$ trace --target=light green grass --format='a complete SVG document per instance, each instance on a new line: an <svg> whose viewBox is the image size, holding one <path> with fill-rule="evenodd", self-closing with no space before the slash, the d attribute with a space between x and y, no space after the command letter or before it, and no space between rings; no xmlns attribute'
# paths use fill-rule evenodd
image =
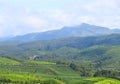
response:
<svg viewBox="0 0 120 84"><path fill-rule="evenodd" d="M75 80L73 80L69 81L69 84L120 84L120 81L115 79L102 77L97 77L93 78L83 78Z"/></svg>
<svg viewBox="0 0 120 84"><path fill-rule="evenodd" d="M2 74L0 75L0 80L1 81L0 84L3 83L3 84L19 84L20 83L20 84L65 84L61 81L53 78L40 78L38 77L37 76L35 77L35 76L31 76L31 75L18 75L18 74ZM2 80L2 81L1 80Z"/></svg>
<svg viewBox="0 0 120 84"><path fill-rule="evenodd" d="M24 83L28 84L32 83L33 84L40 84L38 83L47 84L120 84L120 81L115 79L102 77L90 78L80 77L80 73L71 69L69 66L65 65L58 65L54 63L50 62L38 61L32 61L30 60L23 63L18 62L10 59L4 58L0 58L0 81L4 81L2 82L5 84L7 83L5 82L10 82L6 84L17 84L17 83L26 84Z"/></svg>
<svg viewBox="0 0 120 84"><path fill-rule="evenodd" d="M28 60L29 61L25 61L24 64L28 64L39 65L55 65L57 63L50 62L40 61Z"/></svg>
<svg viewBox="0 0 120 84"><path fill-rule="evenodd" d="M19 65L21 63L19 62L11 59L5 58L0 58L0 64L3 65Z"/></svg>

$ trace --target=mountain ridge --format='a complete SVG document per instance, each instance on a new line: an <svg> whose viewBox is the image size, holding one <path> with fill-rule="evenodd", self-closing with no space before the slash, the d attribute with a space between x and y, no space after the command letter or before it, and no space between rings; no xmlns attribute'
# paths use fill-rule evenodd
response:
<svg viewBox="0 0 120 84"><path fill-rule="evenodd" d="M119 33L118 34L120 33L120 29L110 29L106 27L96 26L97 25L92 25L85 23L83 23L80 25L69 27L64 27L61 29L48 31L44 32L36 33L31 33L19 36L14 37L8 40L18 40L27 41L42 40L49 40L58 38L62 38L67 37L65 38L70 37L81 37L94 36L98 36L107 35L115 33L115 34Z"/></svg>
<svg viewBox="0 0 120 84"><path fill-rule="evenodd" d="M49 40L44 40L24 42L14 42L13 40L13 43L8 41L6 43L4 42L1 44L0 42L0 56L5 57L9 57L14 58L18 60L27 60L31 57L37 55L37 60L48 61L66 60L67 61L75 61L80 63L85 61L86 63L90 62L94 63L99 67L98 65L103 66L103 65L108 66L112 66L112 68L115 64L117 68L117 66L119 66L120 57L119 53L120 55L119 49L120 51L120 34L110 34L112 35L98 36L80 37L73 37L57 39ZM116 64L115 62L116 60ZM106 64L108 65L105 65Z"/></svg>

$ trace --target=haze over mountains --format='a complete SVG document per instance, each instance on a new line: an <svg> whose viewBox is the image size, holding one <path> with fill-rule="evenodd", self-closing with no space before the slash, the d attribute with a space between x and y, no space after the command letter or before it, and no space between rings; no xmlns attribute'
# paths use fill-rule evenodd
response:
<svg viewBox="0 0 120 84"><path fill-rule="evenodd" d="M118 34L120 33L120 29L111 29L104 27L93 25L92 25L85 23L81 23L83 24L71 27L64 27L61 29L57 30L53 30L44 32L36 33L32 33L24 35L14 37L8 40L17 40L28 41L41 40L45 40L56 39L60 38L75 37L80 37L95 36L99 36L113 34Z"/></svg>
<svg viewBox="0 0 120 84"><path fill-rule="evenodd" d="M28 60L30 56L31 57L35 55L39 56L38 57L37 60L48 61L66 60L67 61L77 61L80 63L84 64L84 62L89 63L95 63L96 66L101 67L99 66L114 67L118 67L120 63L120 55L119 57L120 51L119 53L120 47L120 35L118 34L110 34L112 35L101 36L97 37L99 36L79 37L73 37L65 38L50 40L41 40L25 42L19 41L11 41L1 42L0 45L0 56L5 57L16 58L14 59Z"/></svg>
<svg viewBox="0 0 120 84"><path fill-rule="evenodd" d="M24 60L28 60L30 56L31 57L35 55L39 56L38 57L37 60L48 61L66 60L67 61L76 61L80 62L84 61L88 63L90 62L96 64L96 66L112 66L116 65L116 67L119 66L120 58L119 54L120 46L120 30L118 29L111 29L103 27L93 25L89 25L89 24L84 23L80 25L73 27L65 27L59 30L48 31L40 33L34 33L28 34L21 36L17 36L12 38L5 41L1 41L0 44L0 56L7 57ZM116 63L114 62L115 60L116 62Z"/></svg>

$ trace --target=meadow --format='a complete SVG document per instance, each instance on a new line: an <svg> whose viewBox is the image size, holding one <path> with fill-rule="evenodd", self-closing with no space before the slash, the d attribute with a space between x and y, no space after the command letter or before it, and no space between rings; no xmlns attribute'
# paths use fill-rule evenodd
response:
<svg viewBox="0 0 120 84"><path fill-rule="evenodd" d="M6 58L0 58L0 84L120 84L120 82L119 80L105 77L82 77L80 76L80 72L76 71L75 71L68 66L66 65L61 65L54 63L50 62L36 61L32 61L34 60L30 61L20 62Z"/></svg>

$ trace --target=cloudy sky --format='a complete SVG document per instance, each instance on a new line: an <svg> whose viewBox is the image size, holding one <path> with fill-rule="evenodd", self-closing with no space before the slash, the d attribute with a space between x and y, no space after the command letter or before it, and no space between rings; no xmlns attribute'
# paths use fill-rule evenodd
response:
<svg viewBox="0 0 120 84"><path fill-rule="evenodd" d="M79 25L84 22L87 23L97 25L99 25L112 28L120 28L120 0L0 0L0 37L11 36L15 35L19 35L27 33L35 32L39 32L56 29L62 28L64 26L70 26Z"/></svg>

